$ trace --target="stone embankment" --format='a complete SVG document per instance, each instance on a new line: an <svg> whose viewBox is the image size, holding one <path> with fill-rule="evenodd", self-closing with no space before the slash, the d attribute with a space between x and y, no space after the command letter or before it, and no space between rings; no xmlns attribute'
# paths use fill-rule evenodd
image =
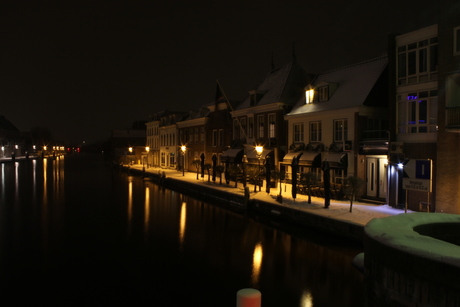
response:
<svg viewBox="0 0 460 307"><path fill-rule="evenodd" d="M304 210L298 210L297 207L284 205L273 199L265 197L262 199L254 197L249 192L249 187L246 191L239 189L230 189L218 184L206 184L207 178L203 180L189 180L185 177L169 176L160 170L156 172L145 172L140 168L126 168L137 175L147 177L166 188L174 190L193 197L207 201L211 203L239 213L248 212L259 215L267 216L274 220L320 230L325 232L361 243L363 238L364 230L364 224L356 223L352 221L344 221L317 214ZM240 191L239 194L233 191Z"/></svg>

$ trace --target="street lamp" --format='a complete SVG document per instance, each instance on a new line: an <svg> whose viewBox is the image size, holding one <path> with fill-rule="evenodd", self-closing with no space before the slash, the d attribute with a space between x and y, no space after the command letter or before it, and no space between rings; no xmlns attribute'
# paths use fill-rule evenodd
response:
<svg viewBox="0 0 460 307"><path fill-rule="evenodd" d="M257 146L255 147L257 158L258 156L258 178L259 192L261 191L260 180L260 161L262 154L263 150L263 146Z"/></svg>
<svg viewBox="0 0 460 307"><path fill-rule="evenodd" d="M147 146L145 148L147 154L146 156L147 162L146 160L147 168L149 168L149 154L150 148L151 147Z"/></svg>
<svg viewBox="0 0 460 307"><path fill-rule="evenodd" d="M181 148L181 150L183 158L183 166L182 164L183 172L183 176L185 176L185 157L186 149L187 149L185 145L182 145Z"/></svg>

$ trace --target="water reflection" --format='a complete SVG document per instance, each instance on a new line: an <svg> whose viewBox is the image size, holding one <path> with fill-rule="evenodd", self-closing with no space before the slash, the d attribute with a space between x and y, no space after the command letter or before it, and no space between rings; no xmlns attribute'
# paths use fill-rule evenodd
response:
<svg viewBox="0 0 460 307"><path fill-rule="evenodd" d="M179 234L180 248L181 252L183 250L183 246L185 234L186 224L186 202L182 202L180 216L180 230Z"/></svg>
<svg viewBox="0 0 460 307"><path fill-rule="evenodd" d="M257 243L254 249L253 258L252 280L252 286L254 287L258 287L259 281L260 271L262 263L263 253L262 247L261 242Z"/></svg>
<svg viewBox="0 0 460 307"><path fill-rule="evenodd" d="M148 186L146 186L145 189L145 193L144 212L144 231L146 240L148 239L149 233L150 212L150 190Z"/></svg>
<svg viewBox="0 0 460 307"><path fill-rule="evenodd" d="M127 212L128 232L128 238L131 234L132 225L132 221L133 211L132 213L133 207L133 184L132 180L133 180L132 176L129 176L128 179L128 201Z"/></svg>
<svg viewBox="0 0 460 307"><path fill-rule="evenodd" d="M301 302L300 307L313 307L313 298L309 290L305 290L302 295L301 300Z"/></svg>
<svg viewBox="0 0 460 307"><path fill-rule="evenodd" d="M358 305L362 302L360 290L361 275L351 266L351 259L361 250L345 247L341 240L336 241L310 230L295 230L290 224L287 231L279 224L274 227L262 218L227 211L217 206L163 188L147 180L109 169L88 160L66 157L64 186L64 160L54 164L50 159L39 160L28 169L20 163L16 170L13 163L2 165L0 170L3 198L14 201L16 178L19 178L19 201L17 206L0 206L0 281L5 282L13 288L23 288L38 293L49 293L52 288L67 298L76 298L81 303L93 295L99 299L95 304L122 302L126 305L144 305L156 301L159 306L198 306L207 306L211 302L226 300L221 306L234 306L235 291L252 286L262 291L263 307L285 306L304 307L313 305L313 297L316 306ZM196 295L207 289L208 298ZM31 184L36 184L36 194L31 192ZM82 284L77 277L86 281Z"/></svg>

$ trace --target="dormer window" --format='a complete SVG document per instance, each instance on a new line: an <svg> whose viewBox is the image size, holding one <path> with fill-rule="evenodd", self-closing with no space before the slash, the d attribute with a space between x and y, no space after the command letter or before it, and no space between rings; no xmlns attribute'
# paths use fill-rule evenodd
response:
<svg viewBox="0 0 460 307"><path fill-rule="evenodd" d="M327 101L329 98L329 86L322 86L318 88L318 99L320 102L323 101Z"/></svg>
<svg viewBox="0 0 460 307"><path fill-rule="evenodd" d="M314 89L308 89L305 91L306 95L306 104L313 103L314 97Z"/></svg>

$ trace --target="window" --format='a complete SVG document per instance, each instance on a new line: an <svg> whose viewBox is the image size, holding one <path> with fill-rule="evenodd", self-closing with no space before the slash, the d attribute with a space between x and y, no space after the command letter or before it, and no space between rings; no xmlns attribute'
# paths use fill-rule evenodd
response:
<svg viewBox="0 0 460 307"><path fill-rule="evenodd" d="M240 134L240 127L239 123L237 119L234 119L233 124L233 137L235 140L239 138Z"/></svg>
<svg viewBox="0 0 460 307"><path fill-rule="evenodd" d="M218 144L219 146L223 146L224 144L224 133L223 129L219 129L218 134Z"/></svg>
<svg viewBox="0 0 460 307"><path fill-rule="evenodd" d="M322 141L322 131L321 122L310 122L310 142L318 142Z"/></svg>
<svg viewBox="0 0 460 307"><path fill-rule="evenodd" d="M348 138L347 133L348 135L348 123L347 119L341 119L337 120L334 120L334 142L339 142L346 141Z"/></svg>
<svg viewBox="0 0 460 307"><path fill-rule="evenodd" d="M438 40L436 36L431 38L397 47L397 71L398 85L402 85L428 81L437 79L437 64L438 52L437 48Z"/></svg>
<svg viewBox="0 0 460 307"><path fill-rule="evenodd" d="M200 142L203 143L204 141L205 135L204 131L204 127L200 127Z"/></svg>
<svg viewBox="0 0 460 307"><path fill-rule="evenodd" d="M212 146L215 147L217 146L218 140L218 132L217 130L213 130L212 133Z"/></svg>
<svg viewBox="0 0 460 307"><path fill-rule="evenodd" d="M270 114L269 116L268 114L269 130L269 138L275 138L275 129L276 123L275 118L275 114Z"/></svg>
<svg viewBox="0 0 460 307"><path fill-rule="evenodd" d="M454 55L460 55L460 27L456 27L455 29L454 27L454 36L453 41L454 51Z"/></svg>
<svg viewBox="0 0 460 307"><path fill-rule="evenodd" d="M293 132L294 132L293 136L293 140L295 143L298 142L303 142L304 140L304 128L302 123L297 123L293 125Z"/></svg>
<svg viewBox="0 0 460 307"><path fill-rule="evenodd" d="M260 138L264 138L264 115L260 115L260 117L259 115L257 119L258 121L258 137Z"/></svg>
<svg viewBox="0 0 460 307"><path fill-rule="evenodd" d="M254 119L253 117L249 117L248 120L248 136L249 138L253 138L254 136Z"/></svg>
<svg viewBox="0 0 460 307"><path fill-rule="evenodd" d="M436 132L437 128L437 91L425 91L421 92L415 92L404 95L398 96L398 133L425 133Z"/></svg>
<svg viewBox="0 0 460 307"><path fill-rule="evenodd" d="M323 87L319 87L318 90L319 98L318 98L320 102L323 101L327 101L329 98L329 86L321 86Z"/></svg>
<svg viewBox="0 0 460 307"><path fill-rule="evenodd" d="M314 89L308 89L308 91L307 89L305 93L306 95L306 101L307 105L309 103L313 103L314 97Z"/></svg>
<svg viewBox="0 0 460 307"><path fill-rule="evenodd" d="M197 143L199 139L198 131L198 127L195 127L194 130L194 139L195 143Z"/></svg>
<svg viewBox="0 0 460 307"><path fill-rule="evenodd" d="M175 153L169 153L169 165L170 167L174 167L175 163Z"/></svg>
<svg viewBox="0 0 460 307"><path fill-rule="evenodd" d="M245 139L246 137L246 118L241 118L240 120L241 128L240 126L241 133L240 137L241 139Z"/></svg>
<svg viewBox="0 0 460 307"><path fill-rule="evenodd" d="M165 166L166 160L165 156L165 152L161 152L161 166Z"/></svg>

